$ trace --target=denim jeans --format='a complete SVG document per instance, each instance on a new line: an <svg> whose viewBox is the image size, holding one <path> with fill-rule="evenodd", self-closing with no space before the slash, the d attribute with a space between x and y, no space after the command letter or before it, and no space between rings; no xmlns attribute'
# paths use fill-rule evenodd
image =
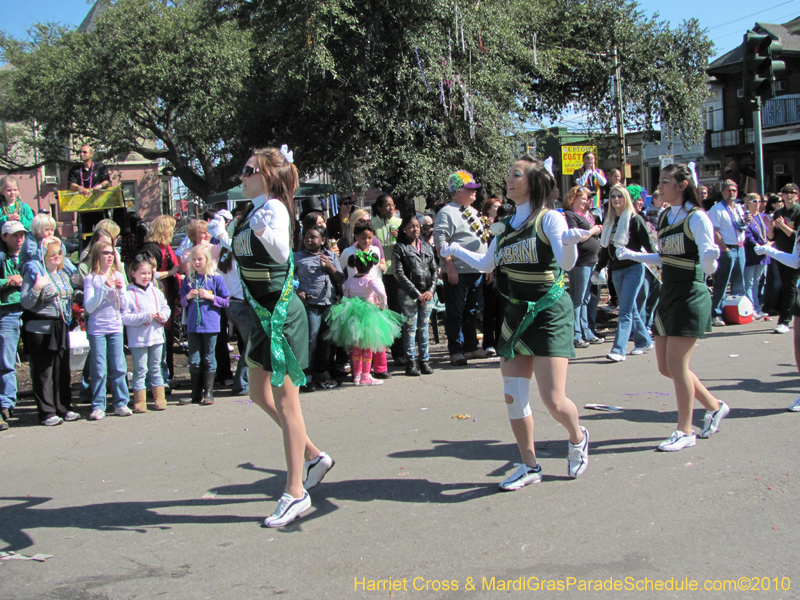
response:
<svg viewBox="0 0 800 600"><path fill-rule="evenodd" d="M636 264L624 269L612 271L612 276L618 296L619 308L619 322L611 352L625 355L629 337L633 338L635 347L643 348L652 344L652 339L648 333L641 316L641 312L637 304L638 295L644 279L645 266L641 264Z"/></svg>
<svg viewBox="0 0 800 600"><path fill-rule="evenodd" d="M217 364L215 354L216 340L219 333L198 333L188 332L188 353L189 369L190 373L211 372L216 372Z"/></svg>
<svg viewBox="0 0 800 600"><path fill-rule="evenodd" d="M133 376L131 384L131 390L135 392L141 390L165 386L162 377L161 364L164 348L163 344L157 344L149 347L130 348L133 365Z"/></svg>
<svg viewBox="0 0 800 600"><path fill-rule="evenodd" d="M641 318L648 329L653 327L655 311L657 307L661 287L661 283L657 280L650 270L645 267L645 275L642 286L638 294L637 305L640 309Z"/></svg>
<svg viewBox="0 0 800 600"><path fill-rule="evenodd" d="M127 365L125 358L123 332L118 333L102 335L88 335L91 352L91 364L90 368L92 397L92 410L106 410L106 388L107 384L112 397L114 407L126 406L129 401L129 395L126 377Z"/></svg>
<svg viewBox="0 0 800 600"><path fill-rule="evenodd" d="M572 300L574 312L574 341L577 342L582 340L589 341L596 337L589 325L588 316L588 309L591 298L591 283L590 279L593 270L593 266L578 266L569 271L569 292Z"/></svg>
<svg viewBox="0 0 800 600"><path fill-rule="evenodd" d="M320 333L323 329L325 316L330 307L329 305L307 305L306 310L308 318L309 330L309 362L308 373L312 375L315 381L324 382L331 378L328 369L328 363L330 359L330 352L322 350L328 350L325 343L319 344Z"/></svg>
<svg viewBox="0 0 800 600"><path fill-rule="evenodd" d="M718 267L714 274L712 297L712 306L716 316L722 316L722 308L728 285L730 282L731 295L745 295L744 276L745 255L743 246L729 246L728 252L722 252L718 260Z"/></svg>
<svg viewBox="0 0 800 600"><path fill-rule="evenodd" d="M401 290L398 295L402 306L402 313L405 318L402 333L403 345L406 359L412 365L417 359L421 362L429 362L430 358L429 351L429 326L430 316L433 306L432 300L422 304L418 300ZM417 346L419 350L419 356L417 357Z"/></svg>
<svg viewBox="0 0 800 600"><path fill-rule="evenodd" d="M0 407L5 409L15 407L17 396L17 377L15 368L17 352L20 336L20 330L22 310L0 309Z"/></svg>
<svg viewBox="0 0 800 600"><path fill-rule="evenodd" d="M444 281L445 327L448 339L448 350L451 355L458 353L471 352L478 349L478 344L476 326L476 315L479 298L482 291L482 273L458 273L458 283L450 284L446 276Z"/></svg>
<svg viewBox="0 0 800 600"><path fill-rule="evenodd" d="M226 310L228 318L238 332L245 345L243 348L239 348L240 357L236 371L233 378L232 393L237 394L249 390L248 377L248 368L246 362L246 357L250 335L253 324L250 310L246 302L242 302L231 299L230 305Z"/></svg>
<svg viewBox="0 0 800 600"><path fill-rule="evenodd" d="M755 314L761 313L762 307L760 296L760 286L761 278L766 272L768 264L757 264L755 265L745 266L744 273L744 283L747 294L753 305Z"/></svg>

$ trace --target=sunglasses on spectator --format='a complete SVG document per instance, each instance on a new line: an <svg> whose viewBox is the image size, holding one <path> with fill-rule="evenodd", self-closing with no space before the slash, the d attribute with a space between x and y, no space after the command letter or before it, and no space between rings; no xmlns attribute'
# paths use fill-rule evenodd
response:
<svg viewBox="0 0 800 600"><path fill-rule="evenodd" d="M101 251L101 254L104 256L110 256L114 255L114 252L112 251Z"/></svg>
<svg viewBox="0 0 800 600"><path fill-rule="evenodd" d="M246 178L251 176L256 173L259 173L260 171L258 167L252 167L248 165L244 167L241 176L242 178Z"/></svg>
<svg viewBox="0 0 800 600"><path fill-rule="evenodd" d="M353 206L354 203L351 201L340 202L340 206Z"/></svg>

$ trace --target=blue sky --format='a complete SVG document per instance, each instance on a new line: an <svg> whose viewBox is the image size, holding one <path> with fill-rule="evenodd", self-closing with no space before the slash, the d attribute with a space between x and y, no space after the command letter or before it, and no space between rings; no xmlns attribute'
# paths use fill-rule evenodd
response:
<svg viewBox="0 0 800 600"><path fill-rule="evenodd" d="M653 0L640 1L640 7L649 15L659 10L662 18L675 24L692 17L698 18L703 26L709 29L708 33L717 46L716 51L720 55L740 43L742 34L757 21L781 23L800 15L800 0L767 0L755 3L750 0L672 0L668 2ZM59 22L65 25L78 26L92 6L84 0L28 0L24 2L4 0L0 18L0 27L16 37L25 37L27 29L37 21Z"/></svg>

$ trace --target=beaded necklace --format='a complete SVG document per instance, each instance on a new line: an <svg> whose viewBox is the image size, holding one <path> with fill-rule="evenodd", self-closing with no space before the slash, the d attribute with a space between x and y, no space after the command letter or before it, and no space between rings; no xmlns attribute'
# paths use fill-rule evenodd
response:
<svg viewBox="0 0 800 600"><path fill-rule="evenodd" d="M2 207L3 215L10 215L15 213L19 214L19 200L17 197L12 205L9 205L6 200L1 203Z"/></svg>
<svg viewBox="0 0 800 600"><path fill-rule="evenodd" d="M70 284L69 278L65 276L63 270L55 271L58 276L58 282L50 271L46 271L48 277L53 285L56 289L59 297L56 305L60 316L64 323L68 325L71 323L73 315L72 304L72 288Z"/></svg>
<svg viewBox="0 0 800 600"><path fill-rule="evenodd" d="M193 282L195 285L194 289L197 293L195 298L196 302L196 325L199 326L202 320L201 315L200 306L200 296L199 294L200 290L204 289L205 279L205 275L203 275L203 282L201 285L199 276L195 276Z"/></svg>
<svg viewBox="0 0 800 600"><path fill-rule="evenodd" d="M89 189L93 186L92 185L93 173L94 165L92 161L88 169L89 173L89 183L88 188L85 184L83 173L84 167L81 167L80 173L81 181L81 187Z"/></svg>
<svg viewBox="0 0 800 600"><path fill-rule="evenodd" d="M753 217L752 222L756 224L756 227L760 235L761 240L765 243L767 239L766 236L766 225L763 220L762 214L757 214Z"/></svg>
<svg viewBox="0 0 800 600"><path fill-rule="evenodd" d="M488 218L484 216L478 216L470 206L459 206L459 210L470 225L470 227L484 243L488 243L491 237L491 234L489 230Z"/></svg>

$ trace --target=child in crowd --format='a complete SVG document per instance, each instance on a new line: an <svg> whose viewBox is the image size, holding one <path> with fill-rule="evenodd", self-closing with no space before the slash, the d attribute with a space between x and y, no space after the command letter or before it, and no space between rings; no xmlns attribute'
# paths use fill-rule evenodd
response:
<svg viewBox="0 0 800 600"><path fill-rule="evenodd" d="M197 244L188 254L188 276L184 280L180 289L180 304L187 309L185 314L188 332L188 340L189 366L192 390L191 399L181 399L181 403L186 404L190 402L210 405L214 403L213 389L217 366L215 354L216 340L220 331L221 309L229 307L229 293L223 279L217 272L217 266L212 256L210 244Z"/></svg>
<svg viewBox="0 0 800 600"><path fill-rule="evenodd" d="M85 278L84 289L84 306L87 317L86 331L89 341L91 356L90 372L91 376L92 406L90 420L100 420L106 416L106 384L108 379L116 416L129 416L133 413L127 406L130 398L126 379L127 365L124 354L124 342L122 316L122 309L125 303L124 280L116 266L116 253L110 243L102 242L94 245L90 254L91 270Z"/></svg>
<svg viewBox="0 0 800 600"><path fill-rule="evenodd" d="M403 320L401 315L385 308L388 304L384 286L373 267L379 264L380 259L374 254L359 250L348 259L348 267L355 271L355 275L344 282L345 298L330 309L326 318L330 329L323 337L349 350L351 355L354 384L360 386L380 385L384 382L370 377L373 354L381 351L400 335Z"/></svg>
<svg viewBox="0 0 800 600"><path fill-rule="evenodd" d="M341 254L339 260L344 269L346 277L351 278L356 275L356 270L349 266L349 258L359 251L374 255L379 260L371 269L371 276L381 280L382 272L385 267L385 259L382 248L375 236L375 229L372 223L368 220L361 219L354 224L353 233L354 244L345 249ZM372 365L374 369L374 376L379 379L387 379L391 378L388 368L385 348L372 355ZM359 211L355 211L354 216L358 217Z"/></svg>
<svg viewBox="0 0 800 600"><path fill-rule="evenodd" d="M3 250L0 254L0 432L9 428L8 420L12 416L17 397L17 380L15 366L20 333L22 311L20 295L22 280L18 265L18 255L27 230L19 220L7 220L2 226Z"/></svg>
<svg viewBox="0 0 800 600"><path fill-rule="evenodd" d="M309 364L307 382L302 391L314 391L316 380L324 389L331 389L338 386L338 381L330 376L328 369L332 348L327 344L318 345L319 334L326 314L335 301L336 286L345 279L337 256L331 251L325 249L328 241L327 232L325 226L315 225L305 231L303 237L304 249L294 254L295 274L299 282L297 294L305 305L309 324Z"/></svg>
<svg viewBox="0 0 800 600"><path fill-rule="evenodd" d="M429 323L438 271L432 246L421 238L421 226L415 214L404 218L400 226L400 232L393 256L394 273L397 281L399 298L405 320L403 327L403 339L406 362L406 376L415 376L432 374L433 370L429 363ZM419 354L417 355L415 346L418 346Z"/></svg>
<svg viewBox="0 0 800 600"><path fill-rule="evenodd" d="M132 356L134 369L131 387L134 394L133 413L146 413L146 399L147 389L151 390L156 410L163 410L167 408L164 385L161 370L161 362L165 339L164 324L169 320L171 312L164 294L152 283L155 261L147 255L138 254L134 257L130 266L130 274L131 284L127 286L126 301L123 308L122 319L127 329L128 344Z"/></svg>
<svg viewBox="0 0 800 600"><path fill-rule="evenodd" d="M72 276L77 270L73 263L67 258L65 245L55 236L57 225L55 220L48 214L40 213L33 218L30 230L26 236L19 253L19 271L24 275L28 268L34 269L34 273L45 274L43 262L47 246L53 241L60 241L63 258L62 268L68 276Z"/></svg>

